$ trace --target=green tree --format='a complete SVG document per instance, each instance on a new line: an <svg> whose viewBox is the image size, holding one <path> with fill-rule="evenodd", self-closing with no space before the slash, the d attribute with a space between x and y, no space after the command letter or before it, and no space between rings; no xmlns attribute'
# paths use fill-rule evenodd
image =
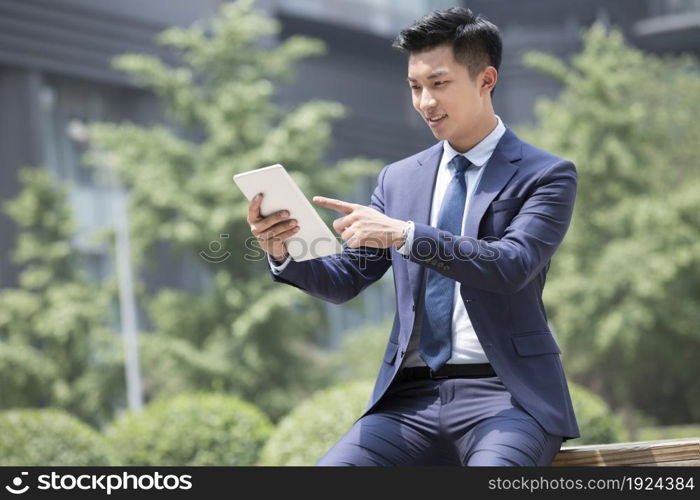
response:
<svg viewBox="0 0 700 500"><path fill-rule="evenodd" d="M69 411L92 423L103 422L111 417L112 407L123 395L124 391L121 343L118 336L108 330L109 304L108 291L88 282L80 270L80 262L69 241L74 230L65 191L57 189L47 170L26 168L21 171L22 193L3 207L19 227L15 260L23 269L19 276L19 287L0 290L0 373L3 379L0 394L0 408L51 406Z"/></svg>
<svg viewBox="0 0 700 500"><path fill-rule="evenodd" d="M527 54L525 62L559 80L564 88L556 99L539 101L536 110L538 125L521 133L534 144L573 160L579 171L579 184L574 216L567 238L553 261L545 296L553 325L563 341L568 370L575 378L604 395L614 407L625 408L630 416L636 407L666 424L697 421L700 417L700 364L700 334L695 326L700 320L700 238L700 184L696 146L700 140L700 99L700 67L692 57L662 57L646 54L627 45L619 32L596 24L584 34L584 48L567 63L542 53Z"/></svg>
<svg viewBox="0 0 700 500"><path fill-rule="evenodd" d="M291 288L272 283L262 253L252 240L246 219L248 203L232 182L235 173L277 163L285 165L306 194L343 195L353 191L360 175L377 175L380 164L356 158L330 165L323 159L331 134L331 122L344 114L341 105L314 100L289 108L275 103L277 87L291 77L297 60L323 53L322 42L297 35L273 45L271 38L279 32L279 24L255 11L252 0L243 0L224 5L208 27L198 23L188 28L170 28L158 36L158 43L174 52L177 61L171 64L150 55L124 54L115 61L116 67L132 75L137 83L157 95L172 125L141 126L130 123L91 125L89 162L96 167L115 169L129 190L133 255L140 273L154 268L166 249L196 266L206 281L197 290L164 289L148 296L143 290L138 300L147 313L152 330L143 338L143 369L148 397L190 390L220 390L234 393L262 407L273 419L283 415L302 395L324 383L326 375L318 368L320 351L316 346L325 339L323 310L317 302ZM229 258L205 260L199 255L222 242Z"/></svg>

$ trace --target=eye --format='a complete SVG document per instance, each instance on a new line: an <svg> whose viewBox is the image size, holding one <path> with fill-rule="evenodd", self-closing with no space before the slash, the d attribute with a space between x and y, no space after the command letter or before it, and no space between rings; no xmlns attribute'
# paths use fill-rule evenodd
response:
<svg viewBox="0 0 700 500"><path fill-rule="evenodd" d="M420 88L419 86L415 85L411 85L411 87L410 85L411 89L415 90L419 90Z"/></svg>
<svg viewBox="0 0 700 500"><path fill-rule="evenodd" d="M448 82L442 81L436 81L434 85L436 86L440 86L445 84L446 83Z"/></svg>

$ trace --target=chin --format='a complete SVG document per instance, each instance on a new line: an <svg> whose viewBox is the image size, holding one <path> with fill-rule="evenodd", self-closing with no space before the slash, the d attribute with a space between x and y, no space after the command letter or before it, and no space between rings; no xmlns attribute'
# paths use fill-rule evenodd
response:
<svg viewBox="0 0 700 500"><path fill-rule="evenodd" d="M446 139L446 134L443 132L442 131L434 130L431 129L431 131L434 137L439 140L443 140Z"/></svg>

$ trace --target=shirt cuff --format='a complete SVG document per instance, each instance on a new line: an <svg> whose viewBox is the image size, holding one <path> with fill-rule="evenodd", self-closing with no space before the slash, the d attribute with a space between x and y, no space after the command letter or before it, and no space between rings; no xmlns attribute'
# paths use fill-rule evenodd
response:
<svg viewBox="0 0 700 500"><path fill-rule="evenodd" d="M407 234L406 240L401 247L397 248L397 251L405 257L408 258L412 244L414 236L414 231L415 227L413 221L408 221L409 227Z"/></svg>
<svg viewBox="0 0 700 500"><path fill-rule="evenodd" d="M291 260L291 256L288 256L285 261L280 264L275 264L275 263L269 254L267 254L268 262L270 266L271 270L273 274L278 275L282 273L285 269Z"/></svg>

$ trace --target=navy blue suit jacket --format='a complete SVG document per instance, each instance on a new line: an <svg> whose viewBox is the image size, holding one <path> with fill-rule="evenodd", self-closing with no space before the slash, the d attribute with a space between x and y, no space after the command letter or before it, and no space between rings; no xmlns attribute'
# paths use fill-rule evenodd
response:
<svg viewBox="0 0 700 500"><path fill-rule="evenodd" d="M393 324L375 386L365 413L379 401L397 373L413 331L421 326L422 292L425 268L432 268L460 283L460 293L478 338L493 368L511 394L549 433L569 439L578 437L579 433L560 357L560 349L550 330L541 297L551 257L562 241L570 223L576 194L577 176L574 163L524 143L508 127L487 164L469 205L464 235L453 235L429 225L432 196L443 147L441 142L413 156L385 166L380 173L370 206L392 218L415 221L415 234L409 256L403 256L395 249L346 249L342 254L301 262L291 262L280 275L273 275L273 279L292 285L315 297L334 303L341 303L354 297L392 267L396 292L396 309Z"/></svg>

